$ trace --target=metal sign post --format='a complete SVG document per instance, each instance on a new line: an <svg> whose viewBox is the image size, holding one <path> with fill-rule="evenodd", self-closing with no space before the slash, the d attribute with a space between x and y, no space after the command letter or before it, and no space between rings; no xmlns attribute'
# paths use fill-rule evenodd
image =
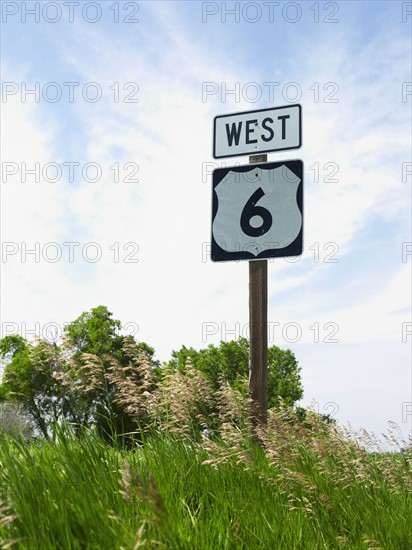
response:
<svg viewBox="0 0 412 550"><path fill-rule="evenodd" d="M267 320L268 298L267 269L267 260L258 260L254 261L249 261L249 304L250 356L249 371L249 394L253 402L255 417L259 419L263 422L267 421L268 398L268 377L267 354L268 345L267 338ZM267 162L267 155L255 155L249 157L249 163Z"/></svg>

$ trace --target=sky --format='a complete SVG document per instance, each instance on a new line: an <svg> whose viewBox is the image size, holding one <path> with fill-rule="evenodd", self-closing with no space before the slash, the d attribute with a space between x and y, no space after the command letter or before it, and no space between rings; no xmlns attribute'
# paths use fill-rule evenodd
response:
<svg viewBox="0 0 412 550"><path fill-rule="evenodd" d="M297 2L95 1L62 2L2 1L1 196L1 338L10 334L58 340L65 325L93 307L104 305L122 322L122 332L154 346L158 360L165 361L183 345L199 348L248 335L249 308L247 261L212 262L210 256L213 169L248 164L248 156L213 159L213 119L218 115L300 104L302 111L302 145L300 149L268 153L268 163L298 159L304 162L303 255L268 259L268 344L292 350L300 364L304 396L300 404L333 416L342 425L363 428L380 437L394 421L405 439L412 428L411 220L412 2L391 1Z"/></svg>

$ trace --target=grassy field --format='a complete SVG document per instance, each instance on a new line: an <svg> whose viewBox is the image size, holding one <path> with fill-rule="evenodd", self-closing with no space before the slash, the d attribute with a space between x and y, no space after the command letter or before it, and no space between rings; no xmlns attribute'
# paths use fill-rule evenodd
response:
<svg viewBox="0 0 412 550"><path fill-rule="evenodd" d="M368 453L336 428L324 426L314 414L305 424L284 419L281 414L272 412L267 427L256 431L254 439L232 422L224 423L219 439L200 438L196 441L182 434L161 431L149 433L144 441L128 450L106 445L90 431L78 440L69 429L58 429L55 441L37 441L29 444L19 437L3 437L0 444L0 547L19 549L132 549L143 548L210 549L253 548L282 549L367 549L408 550L412 548L411 455L396 453Z"/></svg>

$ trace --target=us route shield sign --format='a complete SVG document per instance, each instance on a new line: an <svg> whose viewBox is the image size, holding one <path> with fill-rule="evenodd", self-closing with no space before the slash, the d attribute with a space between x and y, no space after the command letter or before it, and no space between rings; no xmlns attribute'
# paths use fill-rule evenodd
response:
<svg viewBox="0 0 412 550"><path fill-rule="evenodd" d="M297 256L302 253L303 245L303 163L300 159L287 161L271 162L215 169L213 173L211 259L216 262L221 261L258 260L276 257Z"/></svg>

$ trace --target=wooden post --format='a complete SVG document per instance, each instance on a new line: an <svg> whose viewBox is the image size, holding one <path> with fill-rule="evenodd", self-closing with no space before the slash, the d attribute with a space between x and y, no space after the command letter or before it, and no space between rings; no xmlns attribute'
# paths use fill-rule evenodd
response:
<svg viewBox="0 0 412 550"><path fill-rule="evenodd" d="M263 422L267 421L268 393L267 354L268 345L267 340L267 304L268 300L267 283L267 260L249 261L249 313L250 347L249 382L249 394L252 400L255 411L253 416ZM255 155L249 157L249 163L267 162L267 155Z"/></svg>

